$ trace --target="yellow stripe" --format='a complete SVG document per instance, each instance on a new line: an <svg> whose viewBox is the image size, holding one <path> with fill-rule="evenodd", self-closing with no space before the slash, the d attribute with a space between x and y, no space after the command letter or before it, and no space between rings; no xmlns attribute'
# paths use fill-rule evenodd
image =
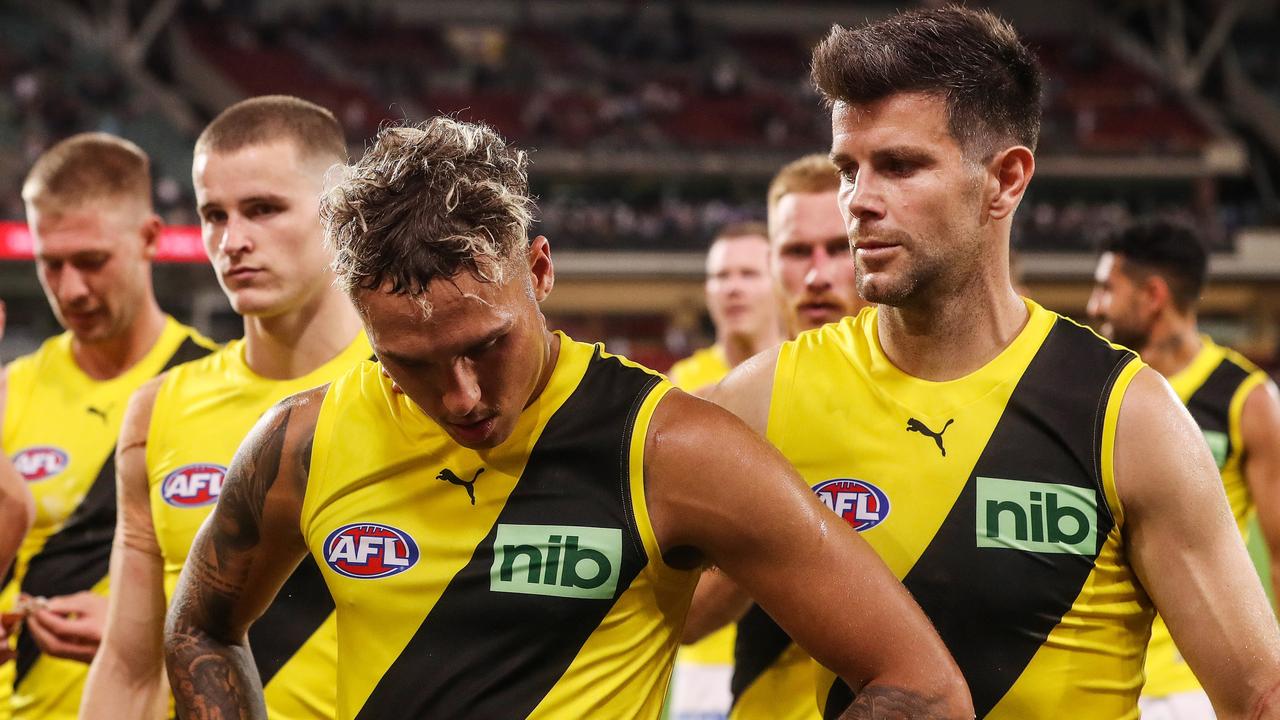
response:
<svg viewBox="0 0 1280 720"><path fill-rule="evenodd" d="M1133 379L1147 365L1138 359L1133 359L1121 370L1108 397L1104 421L1100 463L1103 488L1108 504L1111 509L1117 528L1123 528L1124 518L1124 509L1115 485L1114 453L1116 430L1124 396Z"/></svg>

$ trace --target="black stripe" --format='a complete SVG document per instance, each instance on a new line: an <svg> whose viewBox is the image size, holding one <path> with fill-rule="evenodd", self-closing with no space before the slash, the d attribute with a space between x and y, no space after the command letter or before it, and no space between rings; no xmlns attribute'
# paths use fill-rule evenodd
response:
<svg viewBox="0 0 1280 720"><path fill-rule="evenodd" d="M1121 370L1137 356L1111 348L1087 330L1059 319L1019 381L987 445L948 516L903 581L934 624L968 681L977 717L982 718L1006 695L1047 637L1073 603L1094 567L1096 556L1114 524L1105 497L1100 473L1101 444L1107 399ZM978 477L1058 484L1091 489L1096 492L1096 547L1087 555L976 547L975 528ZM824 708L824 717L835 717L853 698L843 681L836 681Z"/></svg>
<svg viewBox="0 0 1280 720"><path fill-rule="evenodd" d="M334 610L335 605L323 576L313 557L309 554L288 579L266 611L250 628L249 641L262 684L264 688L279 671L316 632Z"/></svg>
<svg viewBox="0 0 1280 720"><path fill-rule="evenodd" d="M648 561L630 508L629 473L631 433L641 404L660 378L597 353L577 388L550 420L531 453L526 468L486 538L477 547L469 563L453 577L445 591L395 662L389 667L357 716L358 720L398 720L402 718L511 718L527 716L556 684L584 644ZM623 543L619 580L612 599L579 599L490 591L490 576L498 525L558 525L622 529Z"/></svg>
<svg viewBox="0 0 1280 720"><path fill-rule="evenodd" d="M731 682L732 704L736 706L744 692L779 660L792 643L791 639L761 607L753 604L737 625L734 652L734 664Z"/></svg>
<svg viewBox="0 0 1280 720"><path fill-rule="evenodd" d="M87 493L59 530L48 538L39 552L32 557L20 585L22 592L33 596L54 597L89 590L107 575L116 520L115 450L113 446ZM23 680L40 655L40 650L29 633L21 633L17 639L15 685ZM194 342L189 335L168 359L161 372L167 371L179 364L203 357L212 351Z"/></svg>
<svg viewBox="0 0 1280 720"><path fill-rule="evenodd" d="M1193 418L1202 431L1220 432L1227 438L1228 446L1224 458L1231 458L1235 451L1230 442L1230 404L1240 385L1248 379L1250 372L1225 357L1209 375L1201 386L1188 398L1187 407Z"/></svg>

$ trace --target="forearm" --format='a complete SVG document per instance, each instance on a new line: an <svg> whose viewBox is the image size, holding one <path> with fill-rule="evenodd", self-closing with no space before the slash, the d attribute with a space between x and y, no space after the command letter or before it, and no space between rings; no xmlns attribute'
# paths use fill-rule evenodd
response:
<svg viewBox="0 0 1280 720"><path fill-rule="evenodd" d="M189 720L266 720L267 716L261 683L246 641L230 644L218 641L179 613L171 618L165 637L165 653L168 675L180 716Z"/></svg>
<svg viewBox="0 0 1280 720"><path fill-rule="evenodd" d="M106 640L91 665L82 700L79 716L81 720L109 720L116 718L160 719L164 717L167 710L167 687L162 663L146 662L145 658L123 652Z"/></svg>
<svg viewBox="0 0 1280 720"><path fill-rule="evenodd" d="M7 456L0 452L0 575L6 572L16 556L22 541L34 520L35 512L34 501L28 489Z"/></svg>
<svg viewBox="0 0 1280 720"><path fill-rule="evenodd" d="M738 589L736 585L719 571L711 567L703 572L691 603L681 639L682 644L691 644L697 642L723 627L738 621L750 606L750 599Z"/></svg>
<svg viewBox="0 0 1280 720"><path fill-rule="evenodd" d="M945 695L930 696L919 692L886 685L870 685L863 688L849 707L841 716L842 720L896 720L900 719L923 720L953 720L961 718L972 720L972 714L956 708L954 703Z"/></svg>

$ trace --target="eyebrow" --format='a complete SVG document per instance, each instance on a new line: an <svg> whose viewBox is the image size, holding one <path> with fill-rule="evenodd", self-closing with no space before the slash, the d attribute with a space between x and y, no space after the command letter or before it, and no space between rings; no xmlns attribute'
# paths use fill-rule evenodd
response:
<svg viewBox="0 0 1280 720"><path fill-rule="evenodd" d="M478 339L468 342L458 354L464 355L479 347L496 340L511 330L514 324L514 320L508 320ZM415 364L421 362L420 358L406 356L392 351L379 351L379 356L400 364Z"/></svg>
<svg viewBox="0 0 1280 720"><path fill-rule="evenodd" d="M282 204L288 201L284 196L269 193L250 196L237 200L233 205L243 205L257 203L271 203ZM208 209L224 207L224 203L218 202L209 202L199 206L198 211L202 216Z"/></svg>
<svg viewBox="0 0 1280 720"><path fill-rule="evenodd" d="M925 150L908 146L890 146L892 147L875 150L872 154L873 161L895 160L922 163L928 163L934 161L934 156ZM852 160L844 153L831 152L828 156L831 163L837 167L843 166Z"/></svg>

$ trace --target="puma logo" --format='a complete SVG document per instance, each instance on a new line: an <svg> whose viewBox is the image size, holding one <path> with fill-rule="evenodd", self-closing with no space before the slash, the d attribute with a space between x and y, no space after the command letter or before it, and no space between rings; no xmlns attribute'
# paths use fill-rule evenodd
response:
<svg viewBox="0 0 1280 720"><path fill-rule="evenodd" d="M104 409L100 409L92 406L86 406L87 410L90 414L99 416L104 423L108 422L107 414L112 406L108 406Z"/></svg>
<svg viewBox="0 0 1280 720"><path fill-rule="evenodd" d="M474 491L474 485L479 475L483 473L485 469L481 467L475 473L472 479L468 481L463 479L447 468L441 470L436 477L436 479L464 487L470 499L472 505L474 506L476 502Z"/></svg>
<svg viewBox="0 0 1280 720"><path fill-rule="evenodd" d="M906 432L915 432L929 437L933 439L937 445L943 457L947 456L944 445L942 436L954 421L954 419L947 420L942 429L937 432L932 431L920 421L914 418L909 418L907 422Z"/></svg>

